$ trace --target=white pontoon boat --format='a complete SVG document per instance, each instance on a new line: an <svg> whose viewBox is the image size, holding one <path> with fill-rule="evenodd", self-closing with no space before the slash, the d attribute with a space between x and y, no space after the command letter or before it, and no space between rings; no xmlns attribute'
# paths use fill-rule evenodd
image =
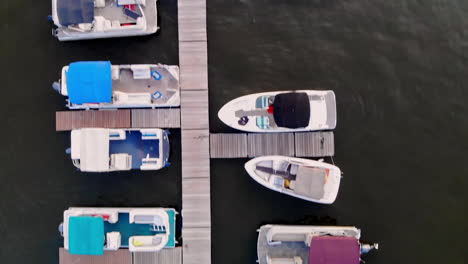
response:
<svg viewBox="0 0 468 264"><path fill-rule="evenodd" d="M95 128L84 128L71 131L71 147L69 151L74 165L83 172L100 172L121 171L134 169L141 170L158 170L170 165L168 161L170 149L168 136L168 132L158 128L148 129L117 129Z"/></svg>
<svg viewBox="0 0 468 264"><path fill-rule="evenodd" d="M53 35L57 37L60 41L65 41L89 39L136 36L153 34L158 30L157 7L157 0L52 0L52 19L57 28L53 30Z"/></svg>
<svg viewBox="0 0 468 264"><path fill-rule="evenodd" d="M175 222L177 213L174 209L166 208L88 208L72 207L65 211L63 222L59 227L60 232L64 239L64 247L70 254L83 255L103 255L105 251L114 251L122 248L127 249L132 252L154 252L162 250L166 248L174 248L177 242L175 238L176 228Z"/></svg>
<svg viewBox="0 0 468 264"><path fill-rule="evenodd" d="M373 249L378 249L378 244L365 244L360 242L360 230L354 227L328 226L299 226L277 225L265 225L258 229L259 233L257 245L258 263L261 264L360 264L361 260L361 254L367 253Z"/></svg>
<svg viewBox="0 0 468 264"><path fill-rule="evenodd" d="M53 84L53 88L61 94L68 97L67 107L71 109L103 109L126 108L143 108L176 107L180 106L179 67L159 64L123 65L112 65L107 61L91 61L89 62L78 62L72 63L68 66L63 67L60 81Z"/></svg>

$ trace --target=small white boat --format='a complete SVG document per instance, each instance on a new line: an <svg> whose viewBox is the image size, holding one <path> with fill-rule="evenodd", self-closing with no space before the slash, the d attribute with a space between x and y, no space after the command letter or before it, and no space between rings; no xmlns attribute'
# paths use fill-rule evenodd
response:
<svg viewBox="0 0 468 264"><path fill-rule="evenodd" d="M235 99L224 105L218 112L218 116L222 122L233 128L249 132L295 132L321 130L330 130L336 128L336 108L335 95L333 91L298 90L300 91L289 91L269 92L246 95Z"/></svg>
<svg viewBox="0 0 468 264"><path fill-rule="evenodd" d="M171 66L159 64L123 65L112 65L107 61L84 61L82 62L76 62L62 68L61 77L61 81L53 83L53 88L62 95L68 97L67 107L71 109L101 109L176 107L180 106L179 66Z"/></svg>
<svg viewBox="0 0 468 264"><path fill-rule="evenodd" d="M72 207L65 211L63 215L63 223L58 227L64 239L64 247L70 254L83 255L103 255L105 251L114 251L123 248L127 249L132 252L154 252L162 250L166 248L174 248L177 242L175 238L176 230L176 210L169 208L90 208Z"/></svg>
<svg viewBox="0 0 468 264"><path fill-rule="evenodd" d="M361 264L361 254L365 254L374 249L378 249L378 244L365 244L360 242L360 230L355 227L337 226L311 226L265 225L260 227L257 245L258 264L305 264L309 263L328 264Z"/></svg>
<svg viewBox="0 0 468 264"><path fill-rule="evenodd" d="M339 168L333 165L319 161L285 156L263 156L252 159L245 164L245 168L249 175L256 181L262 185L272 190L305 200L325 204L330 204L334 202L337 196L340 184L341 172Z"/></svg>
<svg viewBox="0 0 468 264"><path fill-rule="evenodd" d="M52 0L52 13L51 17L57 28L53 30L53 34L61 41L119 37L124 37L146 35L153 34L159 29L157 15L157 0Z"/></svg>
<svg viewBox="0 0 468 264"><path fill-rule="evenodd" d="M145 170L158 170L170 165L168 161L170 149L168 136L168 132L161 129L117 129L95 128L84 128L71 131L71 146L69 150L73 164L79 169L84 172L99 172L122 171L134 169Z"/></svg>

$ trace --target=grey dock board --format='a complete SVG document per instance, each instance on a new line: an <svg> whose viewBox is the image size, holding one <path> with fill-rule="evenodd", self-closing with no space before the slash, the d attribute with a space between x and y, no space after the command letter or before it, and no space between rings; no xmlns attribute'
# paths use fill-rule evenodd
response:
<svg viewBox="0 0 468 264"><path fill-rule="evenodd" d="M133 264L182 264L182 247L175 247L177 248L166 249L156 252L133 252Z"/></svg>
<svg viewBox="0 0 468 264"><path fill-rule="evenodd" d="M254 157L266 155L275 155L294 156L295 152L294 147L294 133L265 133L261 134L259 133L250 133L247 137L248 145L248 157Z"/></svg>
<svg viewBox="0 0 468 264"><path fill-rule="evenodd" d="M207 264L211 263L211 232L210 228L184 228L182 232L183 240L183 260L184 264Z"/></svg>
<svg viewBox="0 0 468 264"><path fill-rule="evenodd" d="M210 167L208 93L208 68L206 26L206 0L178 0L179 48L181 99L181 124L182 146L182 214L183 260L184 264L211 264L211 236L210 191Z"/></svg>
<svg viewBox="0 0 468 264"><path fill-rule="evenodd" d="M179 41L207 41L206 14L206 0L201 1L193 0L191 1L179 1L178 10L179 34Z"/></svg>
<svg viewBox="0 0 468 264"><path fill-rule="evenodd" d="M161 108L157 109L131 109L131 127L136 128L180 128L180 108Z"/></svg>
<svg viewBox="0 0 468 264"><path fill-rule="evenodd" d="M325 131L321 132L285 133L256 134L236 133L227 134L217 133L210 134L210 158L239 158L254 157L268 155L279 155L303 157L325 157L334 155L334 135L332 131Z"/></svg>
<svg viewBox="0 0 468 264"><path fill-rule="evenodd" d="M104 255L97 256L91 255L76 255L68 253L68 251L63 248L59 248L59 264L132 264L132 255L128 249L120 249L116 251L105 251Z"/></svg>
<svg viewBox="0 0 468 264"><path fill-rule="evenodd" d="M210 152L211 158L244 158L248 156L247 147L247 134L243 133L235 134L226 134L220 133L218 134L210 134Z"/></svg>
<svg viewBox="0 0 468 264"><path fill-rule="evenodd" d="M181 104L184 106L181 110L181 118L184 129L208 129L209 125L208 100L208 90L185 90L181 92Z"/></svg>
<svg viewBox="0 0 468 264"><path fill-rule="evenodd" d="M74 129L89 127L116 128L127 128L131 127L131 123L130 110L110 110L102 111L91 110L87 111L62 111L56 112L56 131L66 131Z"/></svg>
<svg viewBox="0 0 468 264"><path fill-rule="evenodd" d="M335 149L334 146L334 136L333 132L329 131L324 132L306 133L295 133L295 155L298 157L319 157L334 156Z"/></svg>
<svg viewBox="0 0 468 264"><path fill-rule="evenodd" d="M208 90L208 72L207 49L207 45L206 41L191 41L189 42L179 42L179 50L180 72L180 76L181 90Z"/></svg>
<svg viewBox="0 0 468 264"><path fill-rule="evenodd" d="M209 132L204 129L202 130L182 130L182 178L209 178L210 172L209 149Z"/></svg>
<svg viewBox="0 0 468 264"><path fill-rule="evenodd" d="M184 202L183 206L182 213L183 224L184 228L210 228L211 224L210 196L210 178L184 178L182 185L182 198Z"/></svg>

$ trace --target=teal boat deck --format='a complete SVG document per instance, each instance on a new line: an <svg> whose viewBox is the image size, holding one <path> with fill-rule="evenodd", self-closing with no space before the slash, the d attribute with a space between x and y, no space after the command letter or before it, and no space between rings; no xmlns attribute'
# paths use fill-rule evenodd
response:
<svg viewBox="0 0 468 264"><path fill-rule="evenodd" d="M115 231L121 233L121 243L122 247L128 247L128 241L131 236L151 236L155 235L159 233L166 233L159 231L153 231L153 226L150 224L137 224L129 222L129 213L119 213L117 223L110 223L106 221L104 223L104 232L106 233ZM165 248L170 248L175 247L175 211L172 209L168 209L167 212L169 217L170 227L170 233L169 240Z"/></svg>

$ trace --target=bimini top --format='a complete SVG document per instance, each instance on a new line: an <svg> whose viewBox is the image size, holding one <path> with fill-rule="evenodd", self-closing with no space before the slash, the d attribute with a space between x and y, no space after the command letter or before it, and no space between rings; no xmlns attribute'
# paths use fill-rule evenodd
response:
<svg viewBox="0 0 468 264"><path fill-rule="evenodd" d="M103 255L104 245L104 225L103 218L99 217L85 216L75 216L69 218L69 250L70 254L87 255Z"/></svg>
<svg viewBox="0 0 468 264"><path fill-rule="evenodd" d="M75 24L86 23L92 23L94 19L94 0L57 0L57 13L59 20L60 25L67 26Z"/></svg>
<svg viewBox="0 0 468 264"><path fill-rule="evenodd" d="M79 62L71 63L67 72L67 88L70 102L74 104L93 103L110 103L112 99L112 86L111 63L107 61L105 62Z"/></svg>
<svg viewBox="0 0 468 264"><path fill-rule="evenodd" d="M307 93L283 93L275 96L273 107L273 113L275 122L279 127L294 128L300 128L307 127L309 123L310 117L310 102Z"/></svg>
<svg viewBox="0 0 468 264"><path fill-rule="evenodd" d="M316 236L312 238L310 249L309 260L309 264L359 264L360 262L360 247L359 243L357 239L353 237L345 237L323 236Z"/></svg>

